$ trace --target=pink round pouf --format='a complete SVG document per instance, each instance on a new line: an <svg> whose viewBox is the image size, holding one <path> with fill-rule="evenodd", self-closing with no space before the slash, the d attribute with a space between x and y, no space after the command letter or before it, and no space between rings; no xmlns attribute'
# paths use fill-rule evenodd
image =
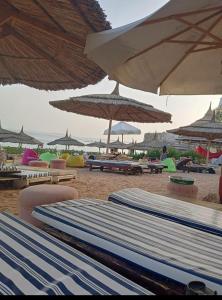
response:
<svg viewBox="0 0 222 300"><path fill-rule="evenodd" d="M190 197L194 199L196 199L198 191L198 187L195 185L189 185L179 184L171 182L169 182L167 186L168 191L172 193L176 194L180 196L186 197Z"/></svg>
<svg viewBox="0 0 222 300"><path fill-rule="evenodd" d="M59 169L65 169L66 167L66 160L62 159L53 159L55 160L51 160L50 163L50 168Z"/></svg>
<svg viewBox="0 0 222 300"><path fill-rule="evenodd" d="M49 166L48 162L44 161L40 161L36 160L37 161L31 161L29 162L29 166L41 168L48 168Z"/></svg>
<svg viewBox="0 0 222 300"><path fill-rule="evenodd" d="M31 224L41 228L44 224L36 219L31 215L34 207L42 205L54 203L63 201L68 200L77 199L79 198L78 191L71 187L60 185L50 185L44 184L46 185L38 185L29 187L21 191L19 195L18 204L19 217Z"/></svg>

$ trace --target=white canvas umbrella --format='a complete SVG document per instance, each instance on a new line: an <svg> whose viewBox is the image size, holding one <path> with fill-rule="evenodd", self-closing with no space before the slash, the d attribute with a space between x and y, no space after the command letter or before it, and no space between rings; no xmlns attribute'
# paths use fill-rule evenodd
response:
<svg viewBox="0 0 222 300"><path fill-rule="evenodd" d="M122 144L123 142L123 136L126 135L137 135L141 134L141 130L125 122L120 122L111 127L111 135L122 135ZM104 132L104 135L108 135L109 131L107 128Z"/></svg>
<svg viewBox="0 0 222 300"><path fill-rule="evenodd" d="M88 57L98 64L99 66L109 74L110 78L130 87L154 93L158 93L166 95L222 94L222 0L171 0L157 12L143 19L116 29L109 30L94 34L88 35L85 51Z"/></svg>

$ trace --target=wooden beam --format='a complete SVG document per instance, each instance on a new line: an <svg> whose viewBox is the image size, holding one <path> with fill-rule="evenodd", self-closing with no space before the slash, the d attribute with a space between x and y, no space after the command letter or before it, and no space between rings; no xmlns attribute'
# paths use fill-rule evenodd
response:
<svg viewBox="0 0 222 300"><path fill-rule="evenodd" d="M188 27L181 31L168 37L167 38L162 40L155 44L141 51L129 58L128 58L126 62L128 62L133 59L155 48L164 43L170 39L176 38L177 37L183 34L191 29L192 27L189 25ZM221 15L222 11L222 10L221 10L201 20L196 23L193 24L198 25L199 25L214 17L218 15Z"/></svg>
<svg viewBox="0 0 222 300"><path fill-rule="evenodd" d="M184 44L191 44L195 45L194 44L198 46L199 45L208 45L215 46L222 45L222 43L210 42L201 42L195 41L179 40L168 40L165 42L169 43Z"/></svg>
<svg viewBox="0 0 222 300"><path fill-rule="evenodd" d="M160 85L161 86L169 77L179 66L193 51L198 46L194 45L185 53L185 54L170 71L164 78L161 82ZM206 37L208 32L209 32L221 21L222 17L221 15L208 29L198 40L198 42L200 42Z"/></svg>
<svg viewBox="0 0 222 300"><path fill-rule="evenodd" d="M207 30L206 30L202 28L197 25L190 22L181 18L175 18L179 21L187 25L192 27L193 28L194 28L202 33L204 33L206 38L206 36L208 36L212 38L213 39L218 42L222 42L222 39L215 35L211 33L209 29Z"/></svg>
<svg viewBox="0 0 222 300"><path fill-rule="evenodd" d="M213 50L218 49L222 49L222 45L218 46L213 47L215 46L201 48L199 49L193 50L192 53L200 52Z"/></svg>
<svg viewBox="0 0 222 300"><path fill-rule="evenodd" d="M67 78L68 77L69 78L71 82L75 81L81 84L84 84L84 82L78 78L77 78L75 73L74 73L66 67L61 63L54 58L41 48L32 42L27 40L26 38L16 31L17 30L12 29L12 35L15 37L22 43L30 49L39 55L43 58L47 59L50 63L52 67L61 73Z"/></svg>

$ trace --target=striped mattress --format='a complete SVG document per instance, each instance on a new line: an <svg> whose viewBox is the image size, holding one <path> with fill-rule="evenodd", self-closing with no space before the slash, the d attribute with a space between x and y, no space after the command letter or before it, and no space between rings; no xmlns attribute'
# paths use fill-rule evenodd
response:
<svg viewBox="0 0 222 300"><path fill-rule="evenodd" d="M57 239L7 213L0 213L0 295L103 295L113 295L152 294L146 290L85 255L61 242Z"/></svg>
<svg viewBox="0 0 222 300"><path fill-rule="evenodd" d="M184 225L215 234L222 236L222 212L220 211L198 205L193 204L159 195L153 194L137 188L131 188L129 189L124 189L120 191L112 193L109 197L109 200L115 203L120 204L136 209L145 213L152 214L173 221L177 222Z"/></svg>
<svg viewBox="0 0 222 300"><path fill-rule="evenodd" d="M106 253L108 253L121 259L131 265L147 272L185 285L194 280L204 281L207 286L222 295L222 237L204 232L173 222L151 215L143 213L127 207L110 202L89 199L87 200L72 200L44 206L36 207L33 212L33 216L49 225L78 239L96 247Z"/></svg>

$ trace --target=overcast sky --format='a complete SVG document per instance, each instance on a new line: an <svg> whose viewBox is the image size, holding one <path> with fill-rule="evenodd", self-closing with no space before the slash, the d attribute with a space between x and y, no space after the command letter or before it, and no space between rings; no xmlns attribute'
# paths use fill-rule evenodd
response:
<svg viewBox="0 0 222 300"><path fill-rule="evenodd" d="M86 117L57 110L47 103L51 100L60 100L79 95L98 93L110 93L113 89L116 83L106 78L95 86L88 86L87 88L79 90L71 90L55 92L49 92L39 91L22 85L6 86L0 88L0 119L4 128L18 131L23 124L27 132L37 132L56 133L64 135L68 127L73 137L100 138L105 139L102 132L108 127L108 121L104 120ZM211 101L213 108L217 106L219 102L220 96L191 96L187 97L183 96L164 96L160 97L152 94L120 86L120 92L122 96L130 97L154 106L155 108L163 110L172 114L172 124L141 124L131 123L141 129L143 134L137 138L137 141L143 140L143 136L144 132L162 131L184 125L188 124L203 116L207 110ZM100 5L104 10L113 28L135 21L148 15L166 3L168 1L162 0L99 0Z"/></svg>

